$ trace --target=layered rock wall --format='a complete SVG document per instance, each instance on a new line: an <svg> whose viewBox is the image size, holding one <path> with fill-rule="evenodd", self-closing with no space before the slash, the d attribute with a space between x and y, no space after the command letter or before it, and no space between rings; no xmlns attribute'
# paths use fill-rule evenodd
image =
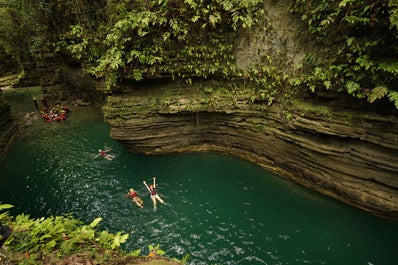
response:
<svg viewBox="0 0 398 265"><path fill-rule="evenodd" d="M17 131L17 124L12 120L11 116L10 107L7 101L6 100L1 98L1 93L0 95L0 162L2 161L6 154L10 149Z"/></svg>
<svg viewBox="0 0 398 265"><path fill-rule="evenodd" d="M285 103L283 99L271 96L272 86L266 85L245 93L245 83L234 92L216 88L200 83L202 89L182 87L176 83L166 87L158 86L139 90L130 87L119 91L135 91L132 93L109 97L107 104L104 108L105 118L112 125L111 133L113 137L123 143L133 152L152 154L176 152L209 151L219 151L249 160L306 186L360 208L379 215L398 218L398 119L394 116L379 115L361 110L349 109L350 105L333 107L329 102L335 95L328 95L326 100L311 104L301 101ZM300 25L290 14L288 3L281 1L265 1L266 19L257 27L241 34L235 45L236 65L242 69L260 69L265 68L278 70L271 77L281 80L283 76L293 77L298 74L307 56L316 54L322 59L331 48L315 46L310 39L299 29ZM267 90L269 106L263 103L255 104L258 89ZM282 85L273 91L281 95L295 89Z"/></svg>
<svg viewBox="0 0 398 265"><path fill-rule="evenodd" d="M174 93L166 95L158 94L153 90L133 93L129 95L108 97L108 102L104 109L107 121L111 124L111 136L124 144L133 152L149 154L161 154L173 152L214 151L222 152L248 160L320 192L379 215L398 218L398 120L393 117L387 117L353 111L349 113L338 112L322 107L322 111L296 106L288 108L276 103L270 107L251 103L248 98L237 95L211 95L197 93L193 94L177 88Z"/></svg>

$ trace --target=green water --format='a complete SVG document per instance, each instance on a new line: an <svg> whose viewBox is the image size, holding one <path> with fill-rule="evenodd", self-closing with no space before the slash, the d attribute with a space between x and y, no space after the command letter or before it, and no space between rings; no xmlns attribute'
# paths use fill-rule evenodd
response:
<svg viewBox="0 0 398 265"><path fill-rule="evenodd" d="M146 156L129 153L122 145L109 137L109 126L103 121L99 111L92 108L75 108L66 123L49 124L37 119L32 125L22 129L23 134L18 137L12 150L0 167L0 202L15 204L14 214L25 212L34 217L71 214L88 223L99 216L103 218L100 228L113 232L122 231L130 234L130 240L123 246L127 250L142 249L143 255L148 253L148 245L158 245L171 257L181 258L186 254L190 254L189 264L355 264L374 265L397 264L398 222L378 218L298 186L245 161L213 153L195 154L178 154L158 156ZM141 181L151 181L152 176L157 176L158 192L167 203L154 211L148 194ZM124 197L130 187L134 187L145 202L145 208L141 209ZM112 161L94 157L96 151L105 145L111 147L116 158Z"/></svg>

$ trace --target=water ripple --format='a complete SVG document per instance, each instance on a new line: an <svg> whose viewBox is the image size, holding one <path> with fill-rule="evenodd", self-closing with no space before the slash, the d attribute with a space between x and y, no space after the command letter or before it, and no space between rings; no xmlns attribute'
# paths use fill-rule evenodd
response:
<svg viewBox="0 0 398 265"><path fill-rule="evenodd" d="M0 200L16 205L24 211L35 216L64 215L70 213L87 223L98 217L103 217L100 228L112 232L123 231L131 236L124 246L125 250L141 250L143 254L148 254L148 245L159 245L168 255L182 258L186 254L190 254L189 264L216 264L246 265L259 264L367 264L387 264L396 257L398 224L377 219L350 209L291 184L251 164L234 158L211 154L177 154L165 156L143 156L129 153L122 145L109 137L109 127L98 113L87 110L83 116L78 113L65 124L40 124L36 127L26 128L28 133L18 140L1 169L0 184ZM166 205L158 204L158 210L154 210L148 193L141 181L152 181L152 176L157 176L158 192L167 201ZM140 209L124 196L130 187L134 187L144 201L144 209ZM98 149L108 145L116 158L112 161L94 157Z"/></svg>

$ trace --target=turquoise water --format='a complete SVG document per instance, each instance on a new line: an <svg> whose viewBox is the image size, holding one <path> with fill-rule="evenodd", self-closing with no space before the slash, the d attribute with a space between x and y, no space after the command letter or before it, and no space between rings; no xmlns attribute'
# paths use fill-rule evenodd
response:
<svg viewBox="0 0 398 265"><path fill-rule="evenodd" d="M122 231L130 234L130 240L123 246L127 250L141 249L143 254L148 254L148 245L159 245L169 256L180 258L189 253L189 264L354 264L375 265L396 264L398 241L398 222L375 217L291 183L246 161L213 153L147 156L130 153L119 143L109 137L109 127L103 120L98 110L82 107L73 109L71 117L64 123L49 124L37 119L31 126L22 128L23 134L18 137L12 150L0 167L0 202L15 204L14 213L27 213L34 217L66 214L70 213L87 223L98 217L103 217L100 228L113 232ZM157 176L158 192L167 205L158 204L157 210L153 210L151 201L142 181L150 182L153 176ZM124 197L130 187L134 187L145 202L143 210ZM111 161L94 157L98 149L108 145L116 158Z"/></svg>

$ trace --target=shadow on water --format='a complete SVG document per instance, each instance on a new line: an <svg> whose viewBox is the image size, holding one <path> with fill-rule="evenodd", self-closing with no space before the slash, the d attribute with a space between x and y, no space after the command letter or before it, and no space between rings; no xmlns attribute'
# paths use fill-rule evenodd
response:
<svg viewBox="0 0 398 265"><path fill-rule="evenodd" d="M36 119L31 126L25 127L0 169L0 201L16 205L14 213L28 213L33 217L72 214L87 223L98 217L102 217L101 228L113 232L122 231L130 234L130 239L124 246L126 250L140 249L147 254L147 245L159 245L168 255L180 258L190 253L190 264L394 264L396 259L395 252L398 245L398 222L374 217L298 186L245 161L215 153L148 156L129 153L120 143L109 137L110 128L103 120L99 109L88 107L75 107L71 116L66 123L49 124ZM157 176L158 191L167 204L158 206L156 212L152 207L152 203L142 181L151 182L153 176ZM134 187L145 202L143 210L124 197L130 187ZM117 157L111 161L93 157L106 144Z"/></svg>

